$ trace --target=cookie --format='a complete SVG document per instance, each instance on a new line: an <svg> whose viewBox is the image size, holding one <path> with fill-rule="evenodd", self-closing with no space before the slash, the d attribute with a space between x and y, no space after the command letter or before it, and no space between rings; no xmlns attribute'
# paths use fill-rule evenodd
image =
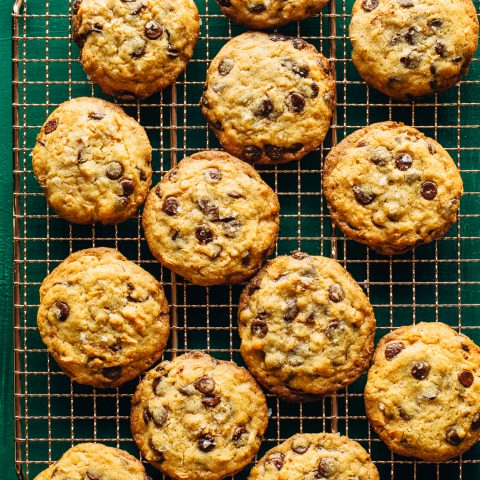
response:
<svg viewBox="0 0 480 480"><path fill-rule="evenodd" d="M375 330L375 319L371 305L360 287L345 269L333 259L296 252L289 256L277 257L268 263L248 284L241 295L239 307L239 331L241 339L241 353L250 371L263 386L287 401L310 401L344 387L356 380L367 368L371 360Z"/></svg>
<svg viewBox="0 0 480 480"><path fill-rule="evenodd" d="M267 409L265 396L247 371L230 362L218 360L202 352L194 351L162 363L147 374L139 385L132 400L131 427L133 436L144 458L170 478L181 480L218 480L238 472L250 462L258 450L267 425Z"/></svg>
<svg viewBox="0 0 480 480"><path fill-rule="evenodd" d="M82 65L91 80L98 84L106 94L125 99L146 98L172 84L185 69L192 56L195 45L198 39L200 26L198 10L193 0L101 0L76 0L73 9L73 38L81 50L80 59Z"/></svg>
<svg viewBox="0 0 480 480"><path fill-rule="evenodd" d="M353 48L352 53L352 60L358 71L366 82L390 97L401 100L405 100L447 90L458 82L463 74L467 74L469 66L477 48L479 27L476 10L471 0L356 0L353 9L349 32Z"/></svg>
<svg viewBox="0 0 480 480"><path fill-rule="evenodd" d="M480 348L470 338L459 334L443 323L420 323L412 326L402 327L384 336L376 348L365 391L365 400L367 415L376 432L392 451L404 456L415 457L429 461L442 462L465 452L480 439Z"/></svg>
<svg viewBox="0 0 480 480"><path fill-rule="evenodd" d="M73 253L46 277L40 289L40 305L37 317L39 332L49 352L67 375L76 382L102 388L117 387L139 375L161 357L169 335L169 309L162 286L154 277L137 265L129 261L116 250L108 248L92 248Z"/></svg>
<svg viewBox="0 0 480 480"><path fill-rule="evenodd" d="M209 67L204 93L201 99L202 111L222 146L230 153L250 163L273 164L298 160L321 145L328 131L335 106L335 83L332 77L328 60L311 45L300 38L294 38L281 35L256 32L248 32L234 38L222 48Z"/></svg>
<svg viewBox="0 0 480 480"><path fill-rule="evenodd" d="M164 176L159 185L149 193L143 216L143 225L147 242L153 255L164 265L193 283L200 285L230 284L238 283L251 277L261 266L263 262L273 251L279 228L279 204L277 196L250 165L224 152L203 151L184 159Z"/></svg>
<svg viewBox="0 0 480 480"><path fill-rule="evenodd" d="M254 30L259 29L272 29L286 24L292 21L299 21L307 18L319 13L324 6L328 3L328 0L297 0L293 1L277 0L217 0L224 14L236 22Z"/></svg>
<svg viewBox="0 0 480 480"><path fill-rule="evenodd" d="M94 98L81 97L63 103L50 115L40 131L33 153L32 163L35 176L45 192L48 202L60 217L72 223L81 224L88 224L100 222L106 224L116 224L133 217L146 198L151 184L152 171L151 164L152 149L145 130L120 108L109 102Z"/></svg>
<svg viewBox="0 0 480 480"><path fill-rule="evenodd" d="M463 183L459 172L451 157L435 140L427 137L415 128L392 122L383 122L370 125L351 134L333 148L325 160L323 186L333 222L349 237L368 246L379 253L387 255L400 254L420 245L443 237L456 220L460 198L463 193Z"/></svg>
<svg viewBox="0 0 480 480"><path fill-rule="evenodd" d="M47 469L38 475L34 480L147 480L149 479L141 462L130 454L122 450L110 447L97 443L83 443L75 446L66 451L59 461L55 462Z"/></svg>
<svg viewBox="0 0 480 480"><path fill-rule="evenodd" d="M287 440L276 447L268 451L252 470L247 480L278 480L282 479L297 480L321 480L325 479L340 480L380 480L379 474L369 455L360 444L344 436L330 433L321 433L319 434L297 434Z"/></svg>

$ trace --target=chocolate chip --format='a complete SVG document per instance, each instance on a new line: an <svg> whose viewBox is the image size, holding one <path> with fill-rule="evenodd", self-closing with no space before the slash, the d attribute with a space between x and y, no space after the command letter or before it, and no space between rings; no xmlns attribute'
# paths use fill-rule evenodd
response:
<svg viewBox="0 0 480 480"><path fill-rule="evenodd" d="M440 57L445 58L448 56L447 49L445 44L439 41L438 40L435 46L435 51Z"/></svg>
<svg viewBox="0 0 480 480"><path fill-rule="evenodd" d="M219 130L223 130L223 128L222 124L220 120L217 120L212 123L211 124L214 129Z"/></svg>
<svg viewBox="0 0 480 480"><path fill-rule="evenodd" d="M288 322L292 321L297 317L300 312L297 302L295 299L291 299L287 301L287 304L286 309L284 315L284 320Z"/></svg>
<svg viewBox="0 0 480 480"><path fill-rule="evenodd" d="M212 377L206 376L202 376L196 380L194 385L196 389L200 392L204 394L208 394L213 392L215 388L215 382Z"/></svg>
<svg viewBox="0 0 480 480"><path fill-rule="evenodd" d="M408 421L412 419L414 417L408 413L402 408L401 407L397 410L399 411L399 416L404 420Z"/></svg>
<svg viewBox="0 0 480 480"><path fill-rule="evenodd" d="M222 172L217 168L210 168L205 172L204 176L205 180L209 183L217 183L222 180Z"/></svg>
<svg viewBox="0 0 480 480"><path fill-rule="evenodd" d="M229 0L218 0L219 5L223 7L230 7L231 5L231 1Z"/></svg>
<svg viewBox="0 0 480 480"><path fill-rule="evenodd" d="M279 471L281 470L284 464L285 456L283 453L279 452L273 452L268 456L266 460L266 464L270 464L272 465Z"/></svg>
<svg viewBox="0 0 480 480"><path fill-rule="evenodd" d="M335 474L336 469L335 460L332 458L325 457L320 459L319 463L316 470L315 477L317 479L323 479L328 478Z"/></svg>
<svg viewBox="0 0 480 480"><path fill-rule="evenodd" d="M146 45L143 45L138 47L129 55L133 58L139 58L146 54Z"/></svg>
<svg viewBox="0 0 480 480"><path fill-rule="evenodd" d="M319 91L319 87L317 83L313 82L311 85L312 93L311 98L315 98L318 97Z"/></svg>
<svg viewBox="0 0 480 480"><path fill-rule="evenodd" d="M120 182L120 184L123 190L123 195L125 196L129 196L133 194L135 190L135 187L133 181L129 179L125 179Z"/></svg>
<svg viewBox="0 0 480 480"><path fill-rule="evenodd" d="M292 71L303 78L306 78L308 75L310 70L309 69L308 65L300 64L293 62L291 66Z"/></svg>
<svg viewBox="0 0 480 480"><path fill-rule="evenodd" d="M463 439L458 433L455 427L455 425L449 426L446 432L446 441L450 444L456 446L460 444L463 440Z"/></svg>
<svg viewBox="0 0 480 480"><path fill-rule="evenodd" d="M271 34L270 36L269 34L269 39L274 42L285 41L289 40L290 37L284 35L278 34Z"/></svg>
<svg viewBox="0 0 480 480"><path fill-rule="evenodd" d="M121 351L122 349L122 347L120 343L116 343L111 345L110 344L109 348L112 352L117 353Z"/></svg>
<svg viewBox="0 0 480 480"><path fill-rule="evenodd" d="M419 32L414 28L416 27L411 27L407 32L404 37L408 44L413 45L414 45L418 42Z"/></svg>
<svg viewBox="0 0 480 480"><path fill-rule="evenodd" d="M250 5L247 7L248 9L251 13L261 13L265 11L266 11L266 6L263 4L259 4L255 5Z"/></svg>
<svg viewBox="0 0 480 480"><path fill-rule="evenodd" d="M292 451L300 455L302 455L308 451L309 445L302 445L298 444L300 445L292 445Z"/></svg>
<svg viewBox="0 0 480 480"><path fill-rule="evenodd" d="M392 158L392 154L391 153L387 148L381 146L377 146L370 154L370 161L375 164L379 166L385 166L390 162Z"/></svg>
<svg viewBox="0 0 480 480"><path fill-rule="evenodd" d="M204 405L208 407L213 408L217 406L221 403L221 397L218 395L215 395L211 396L207 396L202 398L202 400L201 400Z"/></svg>
<svg viewBox="0 0 480 480"><path fill-rule="evenodd" d="M166 422L168 418L168 411L162 406L157 406L153 407L148 406L145 412L147 412L147 419L152 420L157 427L162 427ZM149 422L144 422L147 423Z"/></svg>
<svg viewBox="0 0 480 480"><path fill-rule="evenodd" d="M284 159L285 149L282 147L270 144L266 144L268 145L265 145L265 154L270 158L275 161L281 161Z"/></svg>
<svg viewBox="0 0 480 480"><path fill-rule="evenodd" d="M169 57L174 58L178 58L180 55L180 51L176 49L173 45L169 43L167 49L167 53Z"/></svg>
<svg viewBox="0 0 480 480"><path fill-rule="evenodd" d="M90 119L98 121L102 120L106 115L105 113L97 112L93 112L88 115L88 116Z"/></svg>
<svg viewBox="0 0 480 480"><path fill-rule="evenodd" d="M413 162L411 155L405 152L401 152L395 156L395 164L397 169L401 171L405 171L409 169L412 166Z"/></svg>
<svg viewBox="0 0 480 480"><path fill-rule="evenodd" d="M140 5L132 10L131 15L138 15L142 10L146 8L146 5L144 4L140 4Z"/></svg>
<svg viewBox="0 0 480 480"><path fill-rule="evenodd" d="M433 155L437 153L437 151L435 147L432 143L429 142L427 143L428 147L429 153Z"/></svg>
<svg viewBox="0 0 480 480"><path fill-rule="evenodd" d="M421 61L421 57L419 55L412 52L413 53L410 53L406 56L400 58L401 63L403 64L405 68L411 69L415 69L416 68L420 65Z"/></svg>
<svg viewBox="0 0 480 480"><path fill-rule="evenodd" d="M247 161L247 162L254 163L260 160L262 156L262 152L261 149L256 146L252 145L243 148L243 159Z"/></svg>
<svg viewBox="0 0 480 480"><path fill-rule="evenodd" d="M163 32L163 28L161 24L158 22L154 20L152 20L147 23L145 27L145 36L151 40L153 40L157 39L162 36Z"/></svg>
<svg viewBox="0 0 480 480"><path fill-rule="evenodd" d="M307 44L303 39L296 37L294 38L292 38L291 42L295 49L301 50L305 48L306 48Z"/></svg>
<svg viewBox="0 0 480 480"><path fill-rule="evenodd" d="M443 24L443 20L438 18L436 18L428 21L427 24L430 27L441 27Z"/></svg>
<svg viewBox="0 0 480 480"><path fill-rule="evenodd" d="M390 361L391 360L397 356L405 347L404 343L398 342L393 342L389 344L388 344L385 350L385 355L386 359Z"/></svg>
<svg viewBox="0 0 480 480"><path fill-rule="evenodd" d="M236 199L243 198L243 197L240 193L233 191L229 191L231 192L227 192L227 196L229 196L231 198Z"/></svg>
<svg viewBox="0 0 480 480"><path fill-rule="evenodd" d="M178 213L179 205L178 201L176 197L170 196L172 197L167 197L164 201L162 207L162 211L167 214L167 215L172 216L176 215Z"/></svg>
<svg viewBox="0 0 480 480"><path fill-rule="evenodd" d="M291 253L291 255L292 257L298 260L302 260L309 257L310 256L306 253L299 251L295 251Z"/></svg>
<svg viewBox="0 0 480 480"><path fill-rule="evenodd" d="M255 110L254 109L254 114L259 117L266 118L273 112L274 108L273 102L268 98L265 99L264 98Z"/></svg>
<svg viewBox="0 0 480 480"><path fill-rule="evenodd" d="M341 326L341 322L336 320L334 320L330 322L329 323L325 329L325 335L331 340L338 334L338 330L339 330Z"/></svg>
<svg viewBox="0 0 480 480"><path fill-rule="evenodd" d="M208 452L212 450L216 447L216 443L214 438L212 435L208 434L204 434L199 436L197 440L197 444L199 449L204 452Z"/></svg>
<svg viewBox="0 0 480 480"><path fill-rule="evenodd" d="M464 350L466 352L470 352L470 349L468 345L464 344L462 344L462 350Z"/></svg>
<svg viewBox="0 0 480 480"><path fill-rule="evenodd" d="M263 338L267 335L268 331L268 327L267 323L264 319L260 318L256 318L252 321L251 325L251 329L252 335L253 335L259 338Z"/></svg>
<svg viewBox="0 0 480 480"><path fill-rule="evenodd" d="M238 234L242 228L242 224L240 220L236 219L228 222L224 222L222 225L225 235L230 238L234 238L239 235Z"/></svg>
<svg viewBox="0 0 480 480"><path fill-rule="evenodd" d="M363 0L362 7L364 10L368 12L372 11L377 8L379 4L379 0Z"/></svg>
<svg viewBox="0 0 480 480"><path fill-rule="evenodd" d="M80 5L81 4L83 0L75 0L73 5L72 10L73 15L76 15L78 12Z"/></svg>
<svg viewBox="0 0 480 480"><path fill-rule="evenodd" d="M93 472L89 471L87 471L86 474L87 479L90 480L102 480L102 476Z"/></svg>
<svg viewBox="0 0 480 480"><path fill-rule="evenodd" d="M247 429L243 426L237 426L235 430L232 437L232 442L237 446L244 446L244 441L243 443L242 438L246 433L247 435Z"/></svg>
<svg viewBox="0 0 480 480"><path fill-rule="evenodd" d="M420 188L420 192L423 198L427 200L433 200L437 195L437 189L436 185L432 182L431 181L427 181L422 184Z"/></svg>
<svg viewBox="0 0 480 480"><path fill-rule="evenodd" d="M474 381L474 377L472 373L473 372L471 372L467 370L463 370L458 374L458 378L459 382L466 388L470 388Z"/></svg>
<svg viewBox="0 0 480 480"><path fill-rule="evenodd" d="M343 288L338 284L336 283L332 283L329 287L328 292L328 296L331 301L337 303L343 301L345 297L345 293Z"/></svg>
<svg viewBox="0 0 480 480"><path fill-rule="evenodd" d="M197 202L199 208L208 220L215 222L220 220L219 215L219 211L218 207L215 202L209 199L205 198L200 198Z"/></svg>
<svg viewBox="0 0 480 480"><path fill-rule="evenodd" d="M53 306L54 308L55 315L58 321L62 322L66 320L69 316L70 310L67 304L61 301L56 301Z"/></svg>
<svg viewBox="0 0 480 480"><path fill-rule="evenodd" d="M454 57L453 56L452 60L454 63L458 63L462 61L464 57L462 55L458 55Z"/></svg>
<svg viewBox="0 0 480 480"><path fill-rule="evenodd" d="M304 147L305 146L301 143L295 143L290 147L286 148L286 151L289 153L296 153L303 149Z"/></svg>
<svg viewBox="0 0 480 480"><path fill-rule="evenodd" d="M362 205L368 205L372 203L375 199L376 195L372 192L363 187L358 186L354 186L353 188L354 196L357 202Z"/></svg>
<svg viewBox="0 0 480 480"><path fill-rule="evenodd" d="M49 134L53 132L57 129L58 125L58 120L54 119L52 119L47 122L44 128L44 132L45 134Z"/></svg>
<svg viewBox="0 0 480 480"><path fill-rule="evenodd" d="M221 76L226 76L230 73L234 66L234 60L231 58L226 57L221 60L218 66L218 71Z"/></svg>
<svg viewBox="0 0 480 480"><path fill-rule="evenodd" d="M427 378L429 374L431 368L429 363L425 361L421 361L419 362L415 362L412 367L411 369L411 373L413 377L419 380L423 380Z"/></svg>
<svg viewBox="0 0 480 480"><path fill-rule="evenodd" d="M472 422L471 426L472 430L476 430L480 429L480 412L479 412L475 414L472 420Z"/></svg>
<svg viewBox="0 0 480 480"><path fill-rule="evenodd" d="M124 168L121 163L114 161L115 162L110 162L106 167L106 175L109 179L113 180L117 180L123 176L124 172Z"/></svg>
<svg viewBox="0 0 480 480"><path fill-rule="evenodd" d="M112 381L118 380L121 376L122 372L122 367L120 366L114 366L112 367L105 367L102 372L103 376L109 380Z"/></svg>
<svg viewBox="0 0 480 480"><path fill-rule="evenodd" d="M299 113L303 111L305 107L306 103L305 97L301 94L297 92L290 92L286 100L286 103L289 110L293 113Z"/></svg>
<svg viewBox="0 0 480 480"><path fill-rule="evenodd" d="M246 291L247 295L251 295L256 291L260 289L261 281L261 279L259 278L255 278L257 279L251 281L248 285L246 289Z"/></svg>
<svg viewBox="0 0 480 480"><path fill-rule="evenodd" d="M414 4L412 0L399 0L398 3L401 7L406 8L410 8L414 6Z"/></svg>

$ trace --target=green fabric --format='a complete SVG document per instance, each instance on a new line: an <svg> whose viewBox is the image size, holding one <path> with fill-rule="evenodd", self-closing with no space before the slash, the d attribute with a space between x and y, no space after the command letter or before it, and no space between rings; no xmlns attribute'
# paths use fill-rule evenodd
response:
<svg viewBox="0 0 480 480"><path fill-rule="evenodd" d="M330 136L322 148L297 164L260 169L263 177L280 193L282 219L277 254L283 254L299 248L312 254L331 255L332 233L338 236L338 258L366 289L375 308L378 325L377 340L389 329L421 320L440 320L457 327L460 319L463 331L480 343L478 298L480 293L479 277L480 239L478 232L480 209L479 181L480 139L478 134L480 62L474 61L467 82L439 96L436 108L431 97L412 106L392 104L378 92L366 88L350 61L350 43L345 38L353 0L336 0L336 31L338 140L367 123L392 119L414 124L441 142L461 165L466 194L462 202L460 222L451 228L446 239L393 259L377 255L333 232L321 191L321 160L332 143ZM31 172L31 152L40 125L57 104L77 95L101 95L100 89L91 86L77 61L78 49L69 42L68 0L28 0L26 25L20 18L20 31L25 30L28 41L19 40L20 58L39 61L20 63L20 100L19 115L30 128L20 130L20 168L28 172L20 175L20 193L35 193L39 196L20 197L20 210L29 216L20 223L20 252L33 262L20 263L20 276L35 284L21 287L21 298L29 307L20 309L21 325L34 328L39 283L69 252L92 246L92 235L96 246L114 246L166 282L169 298L172 294L169 271L162 271L150 256L146 243L135 240L140 232L138 218L115 227L70 226L48 210L40 189ZM92 393L92 389L71 384L46 353L37 332L31 329L19 339L22 346L26 340L29 352L21 357L20 371L28 361L28 371L50 372L51 415L57 417L49 422L47 400L43 397L21 398L22 414L28 405L28 454L30 463L30 480L42 469L48 459L56 460L69 445L72 431L77 442L89 437L136 452L128 427L129 395L135 388L136 381L122 388L118 397L112 391ZM1 130L0 150L5 173L1 178L0 201L5 210L0 225L0 239L5 253L0 257L0 280L4 295L1 314L0 348L4 402L0 430L6 437L0 446L1 458L10 478L13 464L12 431L12 351L11 278L12 272L11 197L10 59L9 33L11 29L10 0L1 1L2 62L0 115L6 125ZM204 289L184 284L180 278L177 289L179 349L208 348L214 355L241 363L235 311L241 286ZM202 148L219 146L207 129L197 104L202 90L207 64L199 59L212 59L230 35L240 34L244 29L228 23L213 0L196 0L203 18L202 33L194 58L177 85L177 160ZM302 406L285 404L269 396L272 417L261 453L274 445L277 438L285 438L296 432L332 430L330 399ZM383 479L391 478L391 454L368 428L361 395L365 381L364 377L338 396L338 430L360 440L377 462ZM138 105L131 103L125 108L147 128L154 150L155 181L171 166L171 89ZM302 35L329 56L331 41L327 6L323 16L281 28L284 33ZM394 466L395 479L412 479L415 467L418 479L437 478L437 466L406 462ZM463 480L480 478L480 466L471 462L480 459L480 444L468 453L462 469ZM28 393L47 394L46 375L28 375ZM459 462L439 466L440 478L459 479ZM71 410L78 417L91 417L96 408L97 424L90 419L68 420ZM44 41L47 26L51 40ZM48 46L50 63L44 62ZM47 74L51 85L44 87ZM119 414L118 422L108 417ZM247 470L236 478L246 478ZM44 17L48 3L49 19ZM24 420L21 435L26 435ZM194 82L185 87L183 80ZM300 412L306 419L299 421Z"/></svg>

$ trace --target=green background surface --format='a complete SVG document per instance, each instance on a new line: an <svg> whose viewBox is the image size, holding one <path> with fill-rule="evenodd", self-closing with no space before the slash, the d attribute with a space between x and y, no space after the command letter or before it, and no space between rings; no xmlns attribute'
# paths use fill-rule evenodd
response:
<svg viewBox="0 0 480 480"><path fill-rule="evenodd" d="M337 0L337 54L338 132L339 140L360 126L390 118L421 126L426 133L439 139L456 161L460 161L458 147L462 146L461 164L466 194L462 202L461 221L453 227L445 239L390 260L339 236L338 243L339 258L356 279L363 284L375 308L378 324L377 340L389 329L421 320L440 320L456 327L459 317L466 332L479 342L480 336L478 313L479 283L479 263L472 261L480 257L478 226L480 203L478 172L480 144L477 126L480 112L478 101L480 61L473 63L468 81L437 97L437 105L432 105L432 98L420 101L414 106L393 104L377 92L367 89L350 62L350 44L342 38L353 1ZM97 246L114 246L162 279L170 297L172 288L169 273L158 268L144 243L131 238L138 227L138 218L116 227L98 227L69 226L48 210L40 189L31 172L30 152L39 126L56 105L72 96L101 94L98 88L92 88L76 60L77 49L66 40L69 26L67 0L50 0L50 30L48 75L53 82L47 90L43 84L47 71L43 60L46 50L44 0L28 0L29 11L39 16L27 20L26 58L40 61L26 64L25 71L29 81L19 87L29 106L20 109L30 128L20 131L26 147L20 159L21 178L26 180L19 193L28 193L20 207L31 216L20 229L21 244L28 252L29 263L21 266L21 272L31 281L38 282L71 251L91 246L90 237L95 236ZM28 307L21 310L28 333L29 352L25 355L31 369L47 372L52 387L52 415L57 416L50 425L43 417L47 406L44 398L34 397L21 402L29 407L30 461L45 462L49 459L57 459L70 444L70 432L74 431L76 440L93 437L136 452L128 430L129 395L135 387L135 381L121 388L120 393L110 392L98 397L90 388L71 384L49 358L35 330L35 307L38 302L38 284L22 288ZM320 193L320 159L332 144L329 137L320 151L312 153L299 164L290 164L277 168L261 168L262 176L279 192L282 217L277 253L283 254L299 248L313 254L330 254L333 237L339 234L332 231L327 209ZM206 348L217 356L241 361L235 324L235 306L241 286L206 289L192 286L180 281L177 286L180 349ZM206 22L193 60L177 84L178 118L178 159L201 148L218 146L213 135L208 132L197 105L201 92L207 63L201 59L212 58L229 36L241 33L243 29L229 24L220 14L213 0L207 0L212 16L209 20L210 42L205 42ZM4 295L2 306L2 368L8 372L3 377L3 396L11 408L11 235L11 128L7 123L0 133L3 166L1 206L9 205L3 215L0 240L6 253L1 258L1 278ZM331 429L331 412L329 400L304 406L286 405L269 395L273 415L262 451L302 428L306 432ZM361 440L379 466L383 480L391 479L390 454L368 429L361 396L364 378L339 395L339 431ZM169 134L170 92L167 88L162 96L156 95L138 107L134 103L124 107L147 128L154 149L155 182L172 162ZM10 120L10 61L11 1L2 2L2 76L2 122ZM304 36L329 55L328 16L324 15L319 23L318 18L282 28L282 32ZM410 480L415 470L418 480L436 479L437 466L404 461L395 467L395 479ZM13 464L12 410L3 410L2 422L7 422L1 460L9 479ZM465 456L467 462L463 467L463 480L476 480L480 475L479 467L471 462L480 458L479 444ZM45 394L45 377L28 370L29 393ZM459 466L456 462L439 467L440 480L459 479ZM94 430L90 419L93 404L99 417ZM70 407L83 419L69 422ZM30 473L34 475L45 463L31 465ZM120 414L120 421L108 418L112 411ZM197 1L201 13L205 14L205 2ZM73 392L70 402L60 396ZM44 241L48 235L57 237L48 244ZM66 81L70 74L74 82L72 87ZM310 419L298 421L299 413ZM220 305L203 308L207 302ZM181 82L186 79L192 83L185 87ZM431 282L436 278L442 282L439 286ZM322 40L317 39L319 31L324 31ZM456 122L460 112L462 128ZM22 229L28 223L28 234ZM165 129L158 129L161 120Z"/></svg>
<svg viewBox="0 0 480 480"><path fill-rule="evenodd" d="M2 170L0 177L0 288L1 295L0 308L0 399L0 478L7 480L15 480L16 476L14 468L13 395L13 383L12 368L13 360L12 337L12 248L12 179L11 170L12 166L11 91L11 0L0 1L0 126L0 163Z"/></svg>

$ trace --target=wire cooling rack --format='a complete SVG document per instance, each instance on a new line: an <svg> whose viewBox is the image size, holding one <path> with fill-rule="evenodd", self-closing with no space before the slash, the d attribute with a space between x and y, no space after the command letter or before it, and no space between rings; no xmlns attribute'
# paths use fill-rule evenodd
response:
<svg viewBox="0 0 480 480"><path fill-rule="evenodd" d="M480 146L479 123L480 60L475 58L469 76L449 92L412 104L396 103L364 85L352 64L348 28L353 0L332 0L320 16L282 28L281 32L304 37L331 59L337 81L338 107L329 138L320 149L298 163L260 169L262 176L279 194L281 206L281 230L275 254L284 254L300 248L309 253L336 257L363 286L375 309L378 324L377 339L396 327L420 321L443 321L480 342L480 235ZM149 252L142 235L139 217L115 227L68 225L50 210L32 172L31 155L37 134L47 115L63 101L82 95L102 96L100 90L89 82L78 61L78 48L71 42L70 7L68 0L18 0L13 13L14 125L14 188L15 414L16 468L21 479L31 479L76 442L95 441L119 447L139 455L129 432L130 397L135 388L136 380L118 390L97 390L71 383L48 355L35 326L39 287L44 277L73 251L93 246L113 246L161 279L171 300L173 331L165 358L192 349L202 349L218 357L242 363L236 326L236 310L241 286L204 288L191 285L162 269ZM461 168L466 192L461 204L459 220L443 240L418 248L415 252L391 258L380 256L345 238L332 228L321 190L321 161L334 143L366 124L390 119L412 124L443 144ZM202 20L201 35L193 60L174 86L140 104L120 104L144 125L152 143L155 182L179 159L203 148L219 148L213 134L209 132L198 105L208 64L226 41L244 30L223 17L215 0L197 0ZM297 432L339 431L360 442L371 453L383 480L480 479L480 445L448 463L439 465L393 456L378 438L367 423L362 397L365 376L347 389L313 404L286 404L269 394L270 422L260 454ZM246 478L249 467L236 478ZM150 470L153 479L162 475Z"/></svg>

